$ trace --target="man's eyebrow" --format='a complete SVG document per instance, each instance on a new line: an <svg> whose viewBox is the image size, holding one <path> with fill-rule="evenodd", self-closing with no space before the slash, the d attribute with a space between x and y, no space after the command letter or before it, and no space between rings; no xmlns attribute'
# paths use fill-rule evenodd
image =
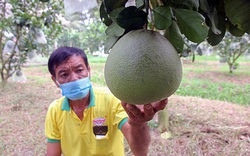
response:
<svg viewBox="0 0 250 156"><path fill-rule="evenodd" d="M75 68L84 67L84 65L82 64L78 64L78 65L73 68Z"/></svg>
<svg viewBox="0 0 250 156"><path fill-rule="evenodd" d="M80 63L82 64L78 64L72 68L75 70L77 70L83 68L83 70L87 70L87 68L84 64Z"/></svg>
<svg viewBox="0 0 250 156"><path fill-rule="evenodd" d="M66 68L62 68L64 69L60 69L58 72L58 76L59 75L62 73L67 72L68 69ZM79 64L75 66L72 68L77 68L75 69L82 67L84 68L84 65L83 64Z"/></svg>
<svg viewBox="0 0 250 156"><path fill-rule="evenodd" d="M58 75L61 75L59 74L63 73L67 71L64 69L62 69L58 71Z"/></svg>

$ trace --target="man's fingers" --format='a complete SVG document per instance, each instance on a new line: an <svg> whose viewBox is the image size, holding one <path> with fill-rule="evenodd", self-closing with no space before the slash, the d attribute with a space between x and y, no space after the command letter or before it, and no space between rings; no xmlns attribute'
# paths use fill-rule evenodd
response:
<svg viewBox="0 0 250 156"><path fill-rule="evenodd" d="M123 102L121 103L127 113L130 117L136 118L140 118L142 116L140 108L139 108L135 105L127 104Z"/></svg>
<svg viewBox="0 0 250 156"><path fill-rule="evenodd" d="M125 102L121 102L121 103L123 107L127 113L129 117L135 121L139 121L144 122L151 120L154 116L159 110L163 110L167 104L168 102L168 98L167 98L160 101L150 104L140 105L136 105L128 104Z"/></svg>
<svg viewBox="0 0 250 156"><path fill-rule="evenodd" d="M130 117L134 117L134 116L127 108L127 106L128 104L124 102L121 102L121 104L128 115Z"/></svg>
<svg viewBox="0 0 250 156"><path fill-rule="evenodd" d="M139 108L135 105L131 105L129 104L126 106L128 110L132 113L134 117L139 118L143 117L142 116L142 114L140 108Z"/></svg>
<svg viewBox="0 0 250 156"><path fill-rule="evenodd" d="M144 105L144 111L145 115L149 118L152 118L155 114L154 108L153 108L151 104L146 104L148 105Z"/></svg>
<svg viewBox="0 0 250 156"><path fill-rule="evenodd" d="M165 99L164 99L158 102L153 104L154 110L156 112L157 112L164 109L166 106L168 102L168 98L167 98Z"/></svg>

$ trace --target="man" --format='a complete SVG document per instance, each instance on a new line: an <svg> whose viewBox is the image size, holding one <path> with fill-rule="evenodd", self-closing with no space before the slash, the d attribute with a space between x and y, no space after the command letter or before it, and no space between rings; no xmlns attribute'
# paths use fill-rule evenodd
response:
<svg viewBox="0 0 250 156"><path fill-rule="evenodd" d="M87 58L83 50L72 47L61 47L54 51L49 58L48 67L51 74L51 77L57 86L61 88L63 97L51 103L48 109L45 122L45 132L47 139L47 156L57 156L62 154L65 156L90 156L94 155L107 156L124 156L124 150L123 135L124 135L134 155L139 156L143 156L147 155L150 139L149 128L148 130L147 121L151 120L157 111L161 110L167 105L167 99L162 100L154 103L145 105L141 108L120 101L111 94L108 90L109 89L92 87L90 80L90 69Z"/></svg>

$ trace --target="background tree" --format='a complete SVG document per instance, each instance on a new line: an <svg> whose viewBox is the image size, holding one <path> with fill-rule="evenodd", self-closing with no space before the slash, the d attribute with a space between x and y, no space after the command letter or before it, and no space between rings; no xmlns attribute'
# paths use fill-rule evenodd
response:
<svg viewBox="0 0 250 156"><path fill-rule="evenodd" d="M160 32L169 40L176 49L181 58L185 44L188 48L192 48L186 41L197 44L206 41L211 45L214 46L220 43L224 37L226 31L230 32L233 35L239 37L246 33L250 33L250 0L131 0L127 4L128 0L103 0L100 9L100 15L103 22L107 27L106 34L105 50L107 53L120 38L131 30L142 29L148 29ZM168 117L166 109L159 113L159 121L165 121L160 123L160 131L168 130Z"/></svg>
<svg viewBox="0 0 250 156"><path fill-rule="evenodd" d="M0 2L0 61L1 65L0 68L1 80L5 83L9 77L11 77L14 73L20 75L22 74L21 69L22 65L27 61L28 57L32 58L37 54L45 55L49 54L50 47L54 44L54 40L56 36L60 33L61 28L61 24L58 16L63 6L62 2L58 1L40 0L4 0Z"/></svg>
<svg viewBox="0 0 250 156"><path fill-rule="evenodd" d="M223 39L221 43L214 47L220 57L220 62L223 63L227 63L227 64L229 68L229 73L233 73L234 70L237 69L238 65L237 60L241 55L249 53L250 48L250 40L249 35L245 35L239 38L239 37L232 36L231 34L227 33L225 38Z"/></svg>
<svg viewBox="0 0 250 156"><path fill-rule="evenodd" d="M65 45L69 45L77 47L84 49L86 53L92 54L95 52L99 51L103 51L103 49L105 41L105 33L106 26L104 25L99 17L99 9L100 8L96 7L94 8L80 13L76 13L70 16L70 17L66 16L66 18L69 22L64 28L64 33L61 34L58 39L58 45L61 46Z"/></svg>

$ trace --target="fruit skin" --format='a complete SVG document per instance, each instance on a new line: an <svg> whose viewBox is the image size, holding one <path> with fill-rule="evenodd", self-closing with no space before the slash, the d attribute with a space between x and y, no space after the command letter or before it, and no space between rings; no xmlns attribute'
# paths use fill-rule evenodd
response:
<svg viewBox="0 0 250 156"><path fill-rule="evenodd" d="M153 102L158 101L171 95L177 90L181 82L182 76L182 64L177 52L170 42L164 37L158 33L153 31L140 29L131 31L118 40L111 50L106 62L104 72L105 80L108 87L113 94L120 100L130 104L147 104Z"/></svg>

